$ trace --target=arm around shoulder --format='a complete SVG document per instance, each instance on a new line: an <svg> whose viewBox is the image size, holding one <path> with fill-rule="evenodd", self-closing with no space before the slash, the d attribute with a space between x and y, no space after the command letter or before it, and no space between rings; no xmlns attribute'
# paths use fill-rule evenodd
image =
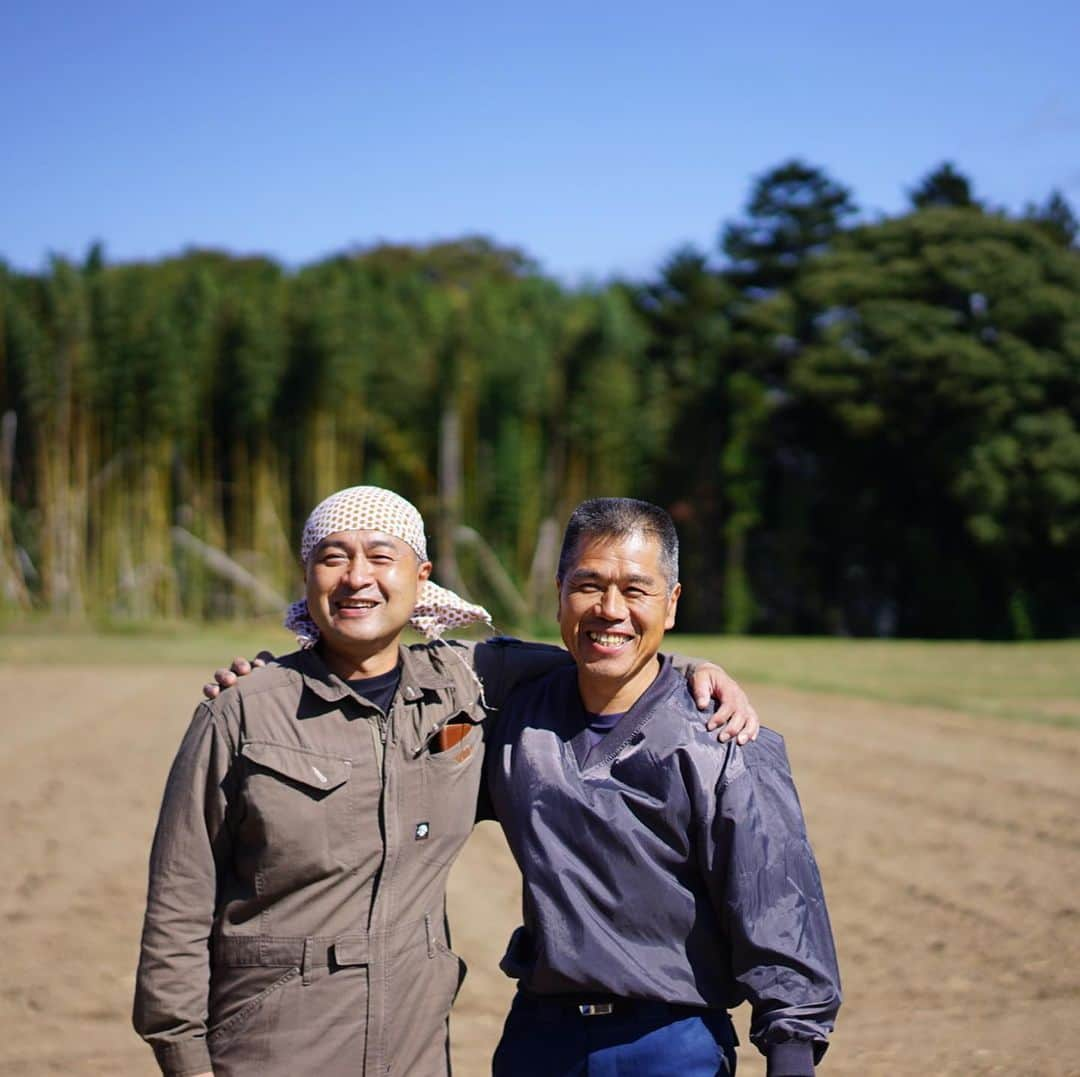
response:
<svg viewBox="0 0 1080 1077"><path fill-rule="evenodd" d="M710 713L705 726L710 730L721 729L719 739L722 743L735 738L740 745L756 739L760 726L757 714L744 690L722 667L708 660L672 654L672 666L686 677L693 697L699 710Z"/></svg>
<svg viewBox="0 0 1080 1077"><path fill-rule="evenodd" d="M496 637L474 645L474 669L484 686L486 703L493 708L499 708L516 686L541 677L554 670L572 664L572 659L565 649L555 645L524 641L507 637Z"/></svg>

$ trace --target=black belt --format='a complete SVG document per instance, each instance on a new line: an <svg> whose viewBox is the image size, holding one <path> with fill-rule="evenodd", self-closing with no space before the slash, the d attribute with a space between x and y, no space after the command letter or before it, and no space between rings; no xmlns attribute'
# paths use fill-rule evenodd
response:
<svg viewBox="0 0 1080 1077"><path fill-rule="evenodd" d="M627 998L603 995L560 995L542 996L521 991L518 995L519 1002L541 1010L571 1013L576 1013L583 1017L619 1015L647 1018L677 1018L724 1012L706 1007L648 999Z"/></svg>

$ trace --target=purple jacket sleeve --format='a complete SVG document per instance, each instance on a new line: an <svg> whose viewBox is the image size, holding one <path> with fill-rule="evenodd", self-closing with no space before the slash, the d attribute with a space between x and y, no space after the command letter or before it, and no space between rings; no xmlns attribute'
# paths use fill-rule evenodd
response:
<svg viewBox="0 0 1080 1077"><path fill-rule="evenodd" d="M812 1074L824 1051L842 998L834 944L818 869L806 835L805 824L781 736L764 728L757 741L731 750L718 785L712 825L710 881L714 903L730 943L733 976L752 1007L750 1039L768 1059L768 1077L801 1077Z"/></svg>
<svg viewBox="0 0 1080 1077"><path fill-rule="evenodd" d="M486 704L493 709L498 709L517 685L533 680L572 663L570 654L560 646L519 640L508 637L495 637L475 645L472 657L473 667L484 686ZM673 654L672 665L688 679L708 660Z"/></svg>
<svg viewBox="0 0 1080 1077"><path fill-rule="evenodd" d="M573 661L563 648L553 645L524 641L508 637L495 637L476 645L473 654L474 669L484 686L485 704L496 712L517 685L540 677Z"/></svg>

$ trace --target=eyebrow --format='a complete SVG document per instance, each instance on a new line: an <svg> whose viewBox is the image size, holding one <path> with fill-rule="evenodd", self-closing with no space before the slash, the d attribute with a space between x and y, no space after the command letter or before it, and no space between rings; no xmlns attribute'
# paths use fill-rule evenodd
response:
<svg viewBox="0 0 1080 1077"><path fill-rule="evenodd" d="M605 581L608 577L594 570L583 569L572 572L569 578L570 583ZM639 584L647 586L655 586L655 578L648 575L635 574L625 577L620 577L618 583L625 585Z"/></svg>
<svg viewBox="0 0 1080 1077"><path fill-rule="evenodd" d="M376 549L388 549L394 552L399 552L399 547L395 542L388 538L379 538L365 541L363 544L365 551Z"/></svg>
<svg viewBox="0 0 1080 1077"><path fill-rule="evenodd" d="M380 549L385 549L395 552L399 552L399 548L392 538L382 537L362 541L357 544L350 540L328 538L318 542L312 553L320 553L330 549L339 549L347 552L359 545L365 552Z"/></svg>

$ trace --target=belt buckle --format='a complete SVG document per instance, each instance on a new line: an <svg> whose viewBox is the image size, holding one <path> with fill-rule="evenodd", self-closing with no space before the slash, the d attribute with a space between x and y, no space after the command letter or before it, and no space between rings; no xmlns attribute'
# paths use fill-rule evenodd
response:
<svg viewBox="0 0 1080 1077"><path fill-rule="evenodd" d="M581 1015L586 1017L604 1015L611 1015L614 1011L614 1005L611 1003L588 1003L581 1004L577 1007Z"/></svg>

